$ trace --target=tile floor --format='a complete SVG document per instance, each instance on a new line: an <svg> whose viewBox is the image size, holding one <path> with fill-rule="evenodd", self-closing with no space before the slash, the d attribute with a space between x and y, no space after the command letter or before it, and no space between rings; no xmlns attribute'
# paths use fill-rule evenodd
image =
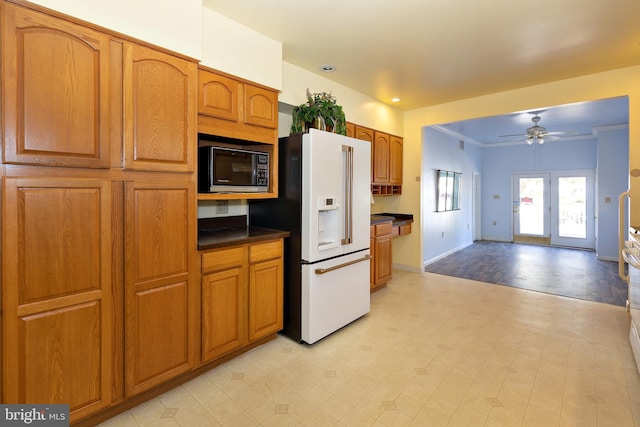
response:
<svg viewBox="0 0 640 427"><path fill-rule="evenodd" d="M105 422L103 426L481 426L640 426L640 377L636 369L628 340L629 314L621 307L429 273L394 272L394 278L386 288L372 295L370 314L312 346L300 345L282 336L177 388Z"/></svg>
<svg viewBox="0 0 640 427"><path fill-rule="evenodd" d="M595 252L591 251L566 248L488 241L477 241L468 246L428 265L425 270L429 272L532 290L587 300L625 306L627 298L627 284L618 277L618 262L598 260Z"/></svg>

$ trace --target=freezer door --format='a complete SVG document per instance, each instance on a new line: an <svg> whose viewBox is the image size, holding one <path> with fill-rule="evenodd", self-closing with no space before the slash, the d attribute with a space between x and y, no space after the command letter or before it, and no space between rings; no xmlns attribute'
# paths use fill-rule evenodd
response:
<svg viewBox="0 0 640 427"><path fill-rule="evenodd" d="M366 314L370 309L369 266L370 268L369 249L359 252L314 264L302 266L302 284L301 323L302 341L312 344Z"/></svg>
<svg viewBox="0 0 640 427"><path fill-rule="evenodd" d="M311 129L309 133L304 135L302 146L302 243L302 260L313 262L361 250L369 247L371 148L369 142L346 137L342 135Z"/></svg>

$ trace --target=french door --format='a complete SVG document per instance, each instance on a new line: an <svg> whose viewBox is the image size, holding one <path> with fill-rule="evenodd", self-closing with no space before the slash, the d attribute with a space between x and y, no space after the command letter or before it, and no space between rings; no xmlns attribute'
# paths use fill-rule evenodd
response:
<svg viewBox="0 0 640 427"><path fill-rule="evenodd" d="M559 171L548 173L514 173L513 192L513 241L592 249L595 248L595 233L594 170L581 170L579 171Z"/></svg>

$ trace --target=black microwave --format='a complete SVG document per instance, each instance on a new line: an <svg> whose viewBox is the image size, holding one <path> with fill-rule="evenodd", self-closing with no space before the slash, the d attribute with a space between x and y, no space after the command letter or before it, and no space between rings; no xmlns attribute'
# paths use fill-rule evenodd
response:
<svg viewBox="0 0 640 427"><path fill-rule="evenodd" d="M269 182L269 153L214 146L204 146L199 148L198 159L198 191L202 193L251 193L268 192Z"/></svg>

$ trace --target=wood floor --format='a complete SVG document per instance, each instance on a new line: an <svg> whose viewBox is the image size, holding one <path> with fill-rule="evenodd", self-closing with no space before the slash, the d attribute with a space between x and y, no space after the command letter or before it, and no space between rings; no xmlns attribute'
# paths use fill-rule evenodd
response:
<svg viewBox="0 0 640 427"><path fill-rule="evenodd" d="M598 260L594 252L581 250L511 243L484 241L478 241L473 244L427 266L425 271L434 273L531 290L596 302L601 302L625 307L627 297L627 284L618 277L618 263Z"/></svg>

